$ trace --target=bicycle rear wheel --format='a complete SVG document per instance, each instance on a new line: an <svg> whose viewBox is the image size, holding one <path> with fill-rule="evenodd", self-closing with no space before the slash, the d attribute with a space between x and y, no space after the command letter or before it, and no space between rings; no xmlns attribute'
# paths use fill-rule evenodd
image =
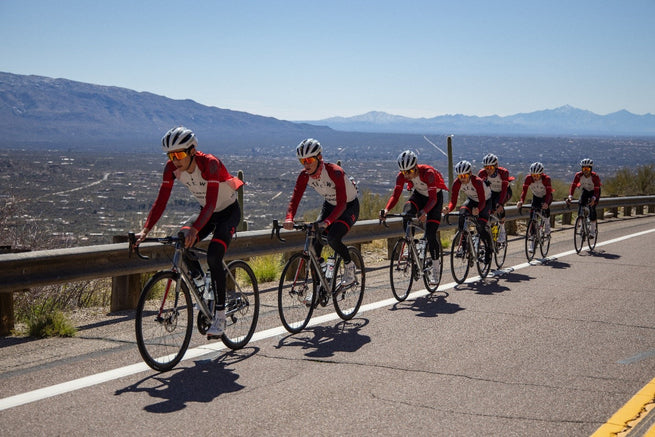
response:
<svg viewBox="0 0 655 437"><path fill-rule="evenodd" d="M348 249L351 259L355 264L355 282L350 285L344 286L341 283L344 272L345 265L342 258L338 256L335 262L335 274L332 280L332 292L333 304L337 313L342 320L351 320L357 313L361 305L363 299L365 286L365 269L363 260L360 253L356 248L349 246Z"/></svg>
<svg viewBox="0 0 655 437"><path fill-rule="evenodd" d="M222 339L223 343L229 348L234 350L243 348L250 340L255 331L258 320L260 305L260 301L256 276L249 265L241 260L234 260L228 264L229 273L226 278L226 327Z"/></svg>
<svg viewBox="0 0 655 437"><path fill-rule="evenodd" d="M574 246L577 253L581 252L586 236L584 228L583 217L579 216L576 219L574 227Z"/></svg>
<svg viewBox="0 0 655 437"><path fill-rule="evenodd" d="M316 292L316 288L311 271L309 258L300 253L296 253L289 259L284 268L281 276L278 291L278 310L282 324L291 333L298 333L307 326L313 312L313 301L317 299Z"/></svg>
<svg viewBox="0 0 655 437"><path fill-rule="evenodd" d="M535 254L537 241L536 240L536 231L535 233L536 223L534 219L530 219L527 226L526 230L525 241L525 251L526 257L528 261L532 261Z"/></svg>
<svg viewBox="0 0 655 437"><path fill-rule="evenodd" d="M587 238L587 243L590 250L593 251L595 248L598 237L598 224L596 224L596 226L594 238Z"/></svg>
<svg viewBox="0 0 655 437"><path fill-rule="evenodd" d="M460 231L457 231L453 240L450 257L451 270L454 280L459 284L464 282L468 274L470 266L469 261L469 250L473 250L469 246L467 237L468 233Z"/></svg>
<svg viewBox="0 0 655 437"><path fill-rule="evenodd" d="M402 238L395 243L392 253L390 264L390 281L392 292L395 298L400 302L404 301L409 294L413 281L413 276L414 265L412 253L406 239Z"/></svg>
<svg viewBox="0 0 655 437"><path fill-rule="evenodd" d="M136 311L135 322L136 339L139 351L146 364L157 371L166 371L172 369L182 358L188 347L191 338L193 325L193 307L190 294L186 284L180 278L179 274L169 271L163 271L155 274L146 284L140 296ZM175 292L179 281L179 292Z"/></svg>
<svg viewBox="0 0 655 437"><path fill-rule="evenodd" d="M498 269L501 269L504 264L506 257L508 241L506 236L505 241L501 242L495 242L495 248L494 255L495 263Z"/></svg>
<svg viewBox="0 0 655 437"><path fill-rule="evenodd" d="M437 289L441 280L443 268L443 255L441 243L437 237L437 242L438 246L437 251L437 259L433 258L426 244L424 248L424 264L423 268L424 270L423 275L424 285L429 293L434 293ZM434 272L434 281L430 280ZM436 265L436 269L432 268Z"/></svg>
<svg viewBox="0 0 655 437"><path fill-rule="evenodd" d="M491 266L491 258L486 254L491 254L491 249L480 235L476 235L477 243L477 250L475 255L477 270L481 278L485 278L488 274L490 270ZM488 256L489 262L485 262Z"/></svg>

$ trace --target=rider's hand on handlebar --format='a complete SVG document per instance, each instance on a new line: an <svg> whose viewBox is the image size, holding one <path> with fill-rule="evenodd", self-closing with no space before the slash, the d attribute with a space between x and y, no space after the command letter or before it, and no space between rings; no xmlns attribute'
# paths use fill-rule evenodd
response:
<svg viewBox="0 0 655 437"><path fill-rule="evenodd" d="M472 215L477 216L479 215L479 208L475 207L473 207L471 213L472 211Z"/></svg>
<svg viewBox="0 0 655 437"><path fill-rule="evenodd" d="M197 241L197 236L198 232L195 228L191 227L192 228L188 228L182 229L182 231L185 236L185 247L188 248L192 247Z"/></svg>
<svg viewBox="0 0 655 437"><path fill-rule="evenodd" d="M379 220L381 221L385 221L386 219L386 215L388 211L385 209L381 209L379 213Z"/></svg>
<svg viewBox="0 0 655 437"><path fill-rule="evenodd" d="M323 231L327 228L327 223L326 225L325 221L320 221L316 222L316 228L320 231L322 232Z"/></svg>
<svg viewBox="0 0 655 437"><path fill-rule="evenodd" d="M136 241L135 239L134 246L137 246L146 238L149 231L144 228L142 231L136 234L135 235Z"/></svg>
<svg viewBox="0 0 655 437"><path fill-rule="evenodd" d="M418 214L417 219L420 223L425 223L427 218L427 214L423 211Z"/></svg>
<svg viewBox="0 0 655 437"><path fill-rule="evenodd" d="M293 220L285 220L283 224L283 228L286 230L293 230L294 223Z"/></svg>
<svg viewBox="0 0 655 437"><path fill-rule="evenodd" d="M517 209L520 210L522 208L523 202L519 201L518 201L516 205Z"/></svg>

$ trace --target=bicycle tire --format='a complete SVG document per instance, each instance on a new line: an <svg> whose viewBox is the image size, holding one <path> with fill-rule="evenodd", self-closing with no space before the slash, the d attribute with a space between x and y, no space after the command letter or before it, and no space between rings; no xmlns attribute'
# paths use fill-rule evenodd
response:
<svg viewBox="0 0 655 437"><path fill-rule="evenodd" d="M355 282L348 286L341 285L342 276L345 270L345 265L342 258L339 255L335 261L335 268L331 286L332 290L332 299L335 310L342 320L350 320L356 315L361 305L363 299L365 286L365 268L363 259L360 253L355 247L349 246L348 249L351 259L355 264Z"/></svg>
<svg viewBox="0 0 655 437"><path fill-rule="evenodd" d="M407 240L402 238L396 242L392 251L389 274L392 293L396 300L400 302L404 301L408 296L411 289L414 277L414 265L412 252L409 247Z"/></svg>
<svg viewBox="0 0 655 437"><path fill-rule="evenodd" d="M580 253L584 244L585 238L585 232L584 228L583 217L579 216L576 219L574 227L574 245L576 253Z"/></svg>
<svg viewBox="0 0 655 437"><path fill-rule="evenodd" d="M142 291L136 308L135 327L137 345L142 358L148 366L157 371L166 371L170 370L179 363L188 348L192 333L194 321L192 300L186 284L181 279L178 273L171 271L159 271L147 282ZM179 293L175 292L178 281L180 281Z"/></svg>
<svg viewBox="0 0 655 437"><path fill-rule="evenodd" d="M456 283L460 284L465 281L469 271L470 266L469 262L470 250L470 243L467 232L458 230L454 236L450 255L451 273Z"/></svg>
<svg viewBox="0 0 655 437"><path fill-rule="evenodd" d="M549 251L551 241L551 237L550 234L546 235L544 230L542 226L540 229L539 236L539 241L540 253L544 259L547 255Z"/></svg>
<svg viewBox="0 0 655 437"><path fill-rule="evenodd" d="M526 257L529 262L533 260L535 255L537 242L536 234L535 230L536 224L535 220L530 219L527 226L526 230L525 239L525 251ZM532 244L532 253L529 249Z"/></svg>
<svg viewBox="0 0 655 437"><path fill-rule="evenodd" d="M591 251L593 251L595 249L597 240L598 238L598 224L596 224L596 228L594 237L593 239L588 237L587 239L587 243L590 250Z"/></svg>
<svg viewBox="0 0 655 437"><path fill-rule="evenodd" d="M504 264L506 258L508 242L507 237L505 237L505 241L500 243L496 242L495 244L494 257L495 263L498 269L501 269Z"/></svg>
<svg viewBox="0 0 655 437"><path fill-rule="evenodd" d="M281 275L278 290L278 310L281 321L286 330L291 333L297 333L303 330L307 325L312 315L314 307L314 303L317 299L317 288L311 272L310 259L301 253L297 253L292 255L285 265ZM307 303L304 299L309 298Z"/></svg>
<svg viewBox="0 0 655 437"><path fill-rule="evenodd" d="M443 270L443 251L439 240L437 237L437 244L438 246L437 251L438 255L436 261L432 256L426 244L424 248L424 254L423 279L426 289L429 293L433 293L437 290L442 278ZM434 283L430 282L430 275L432 275L435 262L438 262L437 273Z"/></svg>
<svg viewBox="0 0 655 437"><path fill-rule="evenodd" d="M226 326L222 338L223 343L232 350L237 350L246 346L254 334L258 321L260 306L260 299L257 280L252 268L243 260L233 260L227 265L231 275L226 275ZM232 279L236 280L236 285Z"/></svg>
<svg viewBox="0 0 655 437"><path fill-rule="evenodd" d="M486 254L492 249L488 247L487 248L487 244L482 237L479 235L477 236L478 240L477 249L475 256L476 261L476 265L478 273L481 278L486 278L491 268L491 257L489 257L489 262L487 263L485 262Z"/></svg>

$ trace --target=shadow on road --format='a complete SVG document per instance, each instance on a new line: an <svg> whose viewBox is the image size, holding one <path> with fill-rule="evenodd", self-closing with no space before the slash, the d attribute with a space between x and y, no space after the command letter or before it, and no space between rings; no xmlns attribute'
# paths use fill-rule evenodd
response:
<svg viewBox="0 0 655 437"><path fill-rule="evenodd" d="M161 399L162 401L142 407L146 411L152 413L169 413L182 410L191 402L209 403L223 394L239 391L245 387L236 382L240 376L228 367L255 354L260 349L252 347L236 351L230 351L221 355L216 359L202 359L195 361L192 366L175 368L171 372L154 374L122 389L116 391L115 396L131 393L148 393L152 398Z"/></svg>
<svg viewBox="0 0 655 437"><path fill-rule="evenodd" d="M372 341L369 336L360 334L360 330L369 323L368 319L360 318L356 318L349 321L343 321L334 326L316 326L306 329L298 334L291 334L281 339L275 348L290 347L299 347L304 350L309 350L304 356L315 358L321 358L332 357L338 352L354 352L360 349L364 345Z"/></svg>
<svg viewBox="0 0 655 437"><path fill-rule="evenodd" d="M460 305L448 302L444 296L432 294L429 294L418 298L411 303L410 309L416 312L418 317L436 317L440 314L454 314L464 309Z"/></svg>

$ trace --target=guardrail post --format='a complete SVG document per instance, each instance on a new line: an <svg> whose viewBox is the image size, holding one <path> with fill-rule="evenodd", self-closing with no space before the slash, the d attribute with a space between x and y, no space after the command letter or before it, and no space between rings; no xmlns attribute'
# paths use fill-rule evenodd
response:
<svg viewBox="0 0 655 437"><path fill-rule="evenodd" d="M132 274L115 277L112 277L112 289L110 303L110 312L115 312L123 310L136 309L142 287L141 274ZM123 243L127 242L127 235L118 235L113 237L113 243Z"/></svg>
<svg viewBox="0 0 655 437"><path fill-rule="evenodd" d="M635 214L638 215L643 215L644 213L644 207L643 205L639 205L635 207Z"/></svg>
<svg viewBox="0 0 655 437"><path fill-rule="evenodd" d="M8 335L14 327L15 322L14 317L14 304L13 293L0 293L0 335Z"/></svg>
<svg viewBox="0 0 655 437"><path fill-rule="evenodd" d="M647 209L648 213L655 213L655 204L649 204Z"/></svg>
<svg viewBox="0 0 655 437"><path fill-rule="evenodd" d="M572 221L572 212L562 213L562 225L571 225Z"/></svg>
<svg viewBox="0 0 655 437"><path fill-rule="evenodd" d="M631 216L632 207L630 206L624 206L624 213L623 213L625 217L627 217Z"/></svg>

